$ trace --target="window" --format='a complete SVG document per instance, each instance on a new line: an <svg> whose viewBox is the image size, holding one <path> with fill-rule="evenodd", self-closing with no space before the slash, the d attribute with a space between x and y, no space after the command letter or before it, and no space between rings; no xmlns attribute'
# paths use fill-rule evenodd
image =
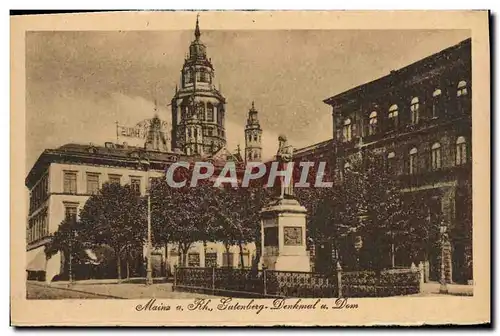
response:
<svg viewBox="0 0 500 336"><path fill-rule="evenodd" d="M369 135L377 134L376 133L377 129L377 113L378 112L374 111L370 113L369 118Z"/></svg>
<svg viewBox="0 0 500 336"><path fill-rule="evenodd" d="M441 168L441 145L438 143L434 143L431 148L431 165L433 170L437 170Z"/></svg>
<svg viewBox="0 0 500 336"><path fill-rule="evenodd" d="M200 72L196 72L196 81L199 82L201 81L201 73Z"/></svg>
<svg viewBox="0 0 500 336"><path fill-rule="evenodd" d="M199 120L205 120L205 107L203 103L197 103L196 108L196 115Z"/></svg>
<svg viewBox="0 0 500 336"><path fill-rule="evenodd" d="M193 252L188 254L188 267L199 267L200 265L200 254L196 252Z"/></svg>
<svg viewBox="0 0 500 336"><path fill-rule="evenodd" d="M257 140L257 136L258 135L254 134L253 139L256 143Z"/></svg>
<svg viewBox="0 0 500 336"><path fill-rule="evenodd" d="M463 81L463 80L459 82L457 88L457 97L466 96L468 93L467 89L467 85L466 81Z"/></svg>
<svg viewBox="0 0 500 336"><path fill-rule="evenodd" d="M409 174L412 175L417 173L417 164L418 154L417 147L416 149L415 147L411 149L409 153Z"/></svg>
<svg viewBox="0 0 500 336"><path fill-rule="evenodd" d="M132 189L138 193L140 193L141 189L141 178L137 177L132 177L131 180L131 185Z"/></svg>
<svg viewBox="0 0 500 336"><path fill-rule="evenodd" d="M39 208L46 199L48 196L49 189L48 186L48 174L45 174L31 191L30 194L30 213L34 211Z"/></svg>
<svg viewBox="0 0 500 336"><path fill-rule="evenodd" d="M212 104L210 103L208 103L207 106L207 120L211 122L215 121L214 120L214 108Z"/></svg>
<svg viewBox="0 0 500 336"><path fill-rule="evenodd" d="M77 204L65 204L65 219L68 220L72 221L76 221L77 215Z"/></svg>
<svg viewBox="0 0 500 336"><path fill-rule="evenodd" d="M389 152L387 156L387 173L390 174L394 174L395 170L395 153L393 152Z"/></svg>
<svg viewBox="0 0 500 336"><path fill-rule="evenodd" d="M352 128L351 119L348 118L344 120L343 133L343 137L344 141L351 141L352 137Z"/></svg>
<svg viewBox="0 0 500 336"><path fill-rule="evenodd" d="M200 80L202 82L207 82L205 69L201 69Z"/></svg>
<svg viewBox="0 0 500 336"><path fill-rule="evenodd" d="M441 103L441 97L442 93L440 89L436 89L433 93L433 101L432 114L432 118L438 118L440 113Z"/></svg>
<svg viewBox="0 0 500 336"><path fill-rule="evenodd" d="M207 252L205 255L205 267L217 267L217 253L215 252Z"/></svg>
<svg viewBox="0 0 500 336"><path fill-rule="evenodd" d="M456 165L461 165L466 163L467 161L467 156L466 158L467 152L466 146L467 148L467 146L465 138L463 136L459 136L457 139L456 144Z"/></svg>
<svg viewBox="0 0 500 336"><path fill-rule="evenodd" d="M99 189L99 175L95 173L87 173L87 193L90 194L97 194L97 193Z"/></svg>
<svg viewBox="0 0 500 336"><path fill-rule="evenodd" d="M121 184L121 175L115 175L110 174L109 177L109 183L111 184L115 183L117 184Z"/></svg>
<svg viewBox="0 0 500 336"><path fill-rule="evenodd" d="M234 263L233 264L234 254L230 252L229 253L225 252L223 255L223 267L233 267Z"/></svg>
<svg viewBox="0 0 500 336"><path fill-rule="evenodd" d="M389 108L388 119L389 117L389 124L390 130L395 129L397 128L398 122L398 106L395 104Z"/></svg>
<svg viewBox="0 0 500 336"><path fill-rule="evenodd" d="M77 193L77 173L75 172L64 172L64 193L68 193L75 194Z"/></svg>
<svg viewBox="0 0 500 336"><path fill-rule="evenodd" d="M414 125L418 123L419 119L419 98L417 97L413 97L415 98L412 98L410 107L411 115L411 121Z"/></svg>
<svg viewBox="0 0 500 336"><path fill-rule="evenodd" d="M191 71L189 70L188 69L185 73L185 82L187 83L191 83L192 81Z"/></svg>

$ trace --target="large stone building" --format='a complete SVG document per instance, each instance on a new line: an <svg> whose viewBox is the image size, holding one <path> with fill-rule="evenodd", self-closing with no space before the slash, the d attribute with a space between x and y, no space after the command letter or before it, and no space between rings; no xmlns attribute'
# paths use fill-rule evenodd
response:
<svg viewBox="0 0 500 336"><path fill-rule="evenodd" d="M323 100L332 108L333 126L332 153L336 168L337 181L341 180L343 170L363 149L383 156L388 171L399 178L403 186L401 192L418 196L428 214L427 221L436 228L444 224L447 228L450 246L444 251L445 273L448 281L463 282L472 279L472 160L471 129L472 125L471 110L472 79L471 73L471 39L462 42L375 80ZM426 276L432 280L439 280L441 249L436 247L426 258ZM405 255L402 251L396 258L396 262L406 263ZM437 236L427 238L437 240Z"/></svg>

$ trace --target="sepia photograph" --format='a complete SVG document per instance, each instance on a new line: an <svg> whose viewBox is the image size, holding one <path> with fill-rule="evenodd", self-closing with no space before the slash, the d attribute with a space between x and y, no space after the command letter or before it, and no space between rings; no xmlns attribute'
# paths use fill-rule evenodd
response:
<svg viewBox="0 0 500 336"><path fill-rule="evenodd" d="M16 87L24 90L11 114L23 145L13 163L12 189L18 197L12 220L11 250L25 254L13 256L11 280L17 279L10 299L16 302L12 323L23 325L188 325L346 325L405 325L489 322L489 152L489 56L487 12L444 12L442 24L433 26L437 12L390 13L280 12L181 12L42 15L22 23L22 17L11 18L13 47L20 56ZM80 316L56 317L78 301ZM416 306L429 307L420 310L421 317L409 317ZM94 307L116 307L96 315ZM302 25L294 27L291 19L304 17ZM378 14L384 23L367 23ZM159 317L159 311L168 311L173 315ZM27 314L38 310L39 319ZM39 310L52 306L53 312Z"/></svg>

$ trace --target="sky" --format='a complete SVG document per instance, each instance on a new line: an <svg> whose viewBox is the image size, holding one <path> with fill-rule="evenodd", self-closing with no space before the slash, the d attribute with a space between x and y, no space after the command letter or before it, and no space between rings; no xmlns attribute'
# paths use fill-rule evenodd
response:
<svg viewBox="0 0 500 336"><path fill-rule="evenodd" d="M201 19L201 39L215 68L215 82L226 98L226 131L229 150L234 151L238 144L244 149L244 128L248 111L253 100L263 129L263 158L271 158L276 153L279 134L287 135L290 144L298 148L329 139L332 135L331 109L322 100L351 88L373 80L439 51L470 37L469 30L294 30L258 31L205 30ZM103 145L105 141L117 141L115 123L131 126L154 115L154 100L158 100L160 118L169 122L171 118L169 105L176 86L180 84L180 71L190 43L194 38L194 21L193 30L179 31L50 31L28 32L26 38L26 170L30 169L44 149L57 147L67 143L91 143ZM130 144L139 144L137 140L119 137L120 142L126 141Z"/></svg>

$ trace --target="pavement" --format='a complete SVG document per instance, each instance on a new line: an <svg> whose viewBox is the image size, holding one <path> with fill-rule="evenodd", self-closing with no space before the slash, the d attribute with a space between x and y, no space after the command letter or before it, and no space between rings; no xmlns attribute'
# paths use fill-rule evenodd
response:
<svg viewBox="0 0 500 336"><path fill-rule="evenodd" d="M27 298L30 299L149 299L153 298L162 299L183 299L206 298L217 298L217 296L195 293L172 291L172 283L156 283L148 286L142 283L120 283L105 281L96 281L78 282L71 284L67 282L55 282L48 284L41 282L27 281ZM448 294L439 294L440 284L436 282L432 282L423 284L421 293L410 296L423 296L421 297L450 295L459 296L473 296L473 285L447 284Z"/></svg>
<svg viewBox="0 0 500 336"><path fill-rule="evenodd" d="M96 299L149 299L153 298L162 299L187 299L217 297L215 296L195 293L181 292L172 292L172 283L159 283L148 286L144 284L132 283L78 283L70 284L62 282L54 282L49 285L42 282L28 281L27 286L27 299L85 299L89 298Z"/></svg>
<svg viewBox="0 0 500 336"><path fill-rule="evenodd" d="M422 285L420 293L411 295L409 296L418 296L422 297L439 296L473 296L473 285L451 284L447 284L448 293L446 294L440 293L440 284L437 282L427 282Z"/></svg>

